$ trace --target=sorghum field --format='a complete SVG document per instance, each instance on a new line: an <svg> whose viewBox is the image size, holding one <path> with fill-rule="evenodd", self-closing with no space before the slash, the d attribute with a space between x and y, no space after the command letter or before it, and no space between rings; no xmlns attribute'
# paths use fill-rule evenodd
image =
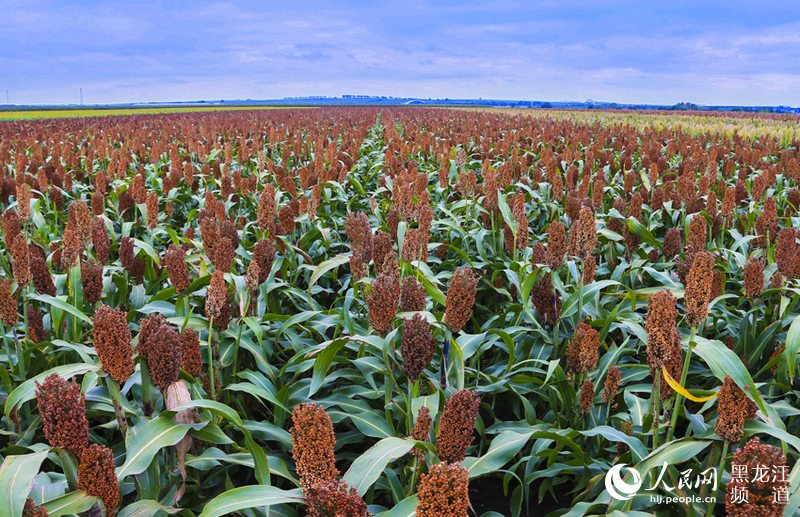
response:
<svg viewBox="0 0 800 517"><path fill-rule="evenodd" d="M773 116L460 110L427 108L331 108L138 115L0 123L0 203L3 241L0 256L0 515L356 516L684 515L791 516L800 508L800 412L797 357L800 350L800 189L800 119ZM616 464L618 481L644 483L637 497L611 497L605 475ZM715 484L695 482L701 472L712 472Z"/></svg>

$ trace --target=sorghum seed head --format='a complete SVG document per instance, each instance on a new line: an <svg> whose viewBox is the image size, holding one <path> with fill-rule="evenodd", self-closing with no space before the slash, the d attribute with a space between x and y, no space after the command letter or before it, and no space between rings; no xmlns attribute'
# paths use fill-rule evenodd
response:
<svg viewBox="0 0 800 517"><path fill-rule="evenodd" d="M51 296L55 296L56 290L52 277L46 263L46 258L44 252L32 243L30 253L31 272L34 287L37 292L41 294L47 294Z"/></svg>
<svg viewBox="0 0 800 517"><path fill-rule="evenodd" d="M35 343L39 343L46 340L46 335L43 323L42 314L38 307L29 304L27 308L28 324L27 335L30 340Z"/></svg>
<svg viewBox="0 0 800 517"><path fill-rule="evenodd" d="M579 399L579 407L582 414L588 414L593 406L594 396L594 385L592 381L587 379L583 384L581 388Z"/></svg>
<svg viewBox="0 0 800 517"><path fill-rule="evenodd" d="M133 267L135 254L134 251L134 246L133 239L124 235L121 239L119 249L119 256L121 265L130 271Z"/></svg>
<svg viewBox="0 0 800 517"><path fill-rule="evenodd" d="M593 210L588 206L585 205L581 207L577 220L574 221L569 234L569 239L567 253L573 256L583 257L591 254L596 245L597 237Z"/></svg>
<svg viewBox="0 0 800 517"><path fill-rule="evenodd" d="M686 315L691 325L696 326L706 319L708 312L708 306L713 293L713 288L715 264L713 256L707 252L700 252L696 254L687 278L685 290L685 305Z"/></svg>
<svg viewBox="0 0 800 517"><path fill-rule="evenodd" d="M181 367L188 373L194 376L200 375L202 368L202 363L199 339L197 332L187 326L181 333Z"/></svg>
<svg viewBox="0 0 800 517"><path fill-rule="evenodd" d="M152 380L161 390L165 390L168 386L177 380L180 373L182 344L178 333L170 324L164 324L159 327L153 336L149 339L147 347L147 362Z"/></svg>
<svg viewBox="0 0 800 517"><path fill-rule="evenodd" d="M664 257L668 259L672 259L681 252L682 244L682 237L679 228L672 227L667 231L664 237L664 242L663 247Z"/></svg>
<svg viewBox="0 0 800 517"><path fill-rule="evenodd" d="M616 366L612 366L608 369L604 386L604 392L601 399L606 403L612 403L618 394L619 386L621 379L621 369Z"/></svg>
<svg viewBox="0 0 800 517"><path fill-rule="evenodd" d="M81 454L88 443L89 433L88 421L86 415L85 397L80 388L75 382L67 381L59 375L54 373L46 377L42 383L36 382L36 399L45 437L51 446L66 449L80 458Z"/></svg>
<svg viewBox="0 0 800 517"><path fill-rule="evenodd" d="M266 281L271 271L275 256L275 252L274 241L262 239L256 243L254 247L252 260L256 261L259 266L259 283Z"/></svg>
<svg viewBox="0 0 800 517"><path fill-rule="evenodd" d="M105 223L102 217L94 217L92 225L92 244L97 261L104 265L108 260L109 254L110 240Z"/></svg>
<svg viewBox="0 0 800 517"><path fill-rule="evenodd" d="M687 237L686 250L687 255L692 255L705 250L707 235L707 224L705 218L697 213L690 221Z"/></svg>
<svg viewBox="0 0 800 517"><path fill-rule="evenodd" d="M100 498L105 506L107 516L113 516L119 503L119 488L118 481L115 471L115 466L113 452L107 447L97 444L91 444L83 450L78 471L78 488L93 496Z"/></svg>
<svg viewBox="0 0 800 517"><path fill-rule="evenodd" d="M473 441L473 435L481 398L474 392L466 389L462 389L454 393L446 402L440 421L437 437L437 447L439 458L443 461L454 463L460 462L464 459L467 449Z"/></svg>
<svg viewBox="0 0 800 517"><path fill-rule="evenodd" d="M422 315L416 314L413 318L404 320L402 327L402 339L401 352L403 359L403 366L410 383L415 381L421 373L430 363L436 349L436 343L430 325Z"/></svg>
<svg viewBox="0 0 800 517"><path fill-rule="evenodd" d="M744 269L744 284L745 294L749 297L757 297L763 289L764 283L764 263L761 259L753 257L748 260Z"/></svg>
<svg viewBox="0 0 800 517"><path fill-rule="evenodd" d="M567 247L566 230L564 224L559 221L553 221L548 225L547 232L548 235L546 264L552 269L556 269L560 267L563 262Z"/></svg>
<svg viewBox="0 0 800 517"><path fill-rule="evenodd" d="M653 295L649 302L645 328L648 336L647 349L647 358L651 368L660 369L667 361L671 353L676 326L677 311L675 298L669 290L662 290Z"/></svg>
<svg viewBox="0 0 800 517"><path fill-rule="evenodd" d="M303 404L293 408L291 417L293 426L290 430L292 438L292 454L301 483L304 488L310 487L321 482L334 482L339 473L335 465L334 449L336 440L331 419L322 406L314 404Z"/></svg>
<svg viewBox="0 0 800 517"><path fill-rule="evenodd" d="M424 311L426 304L426 291L423 285L413 276L408 276L402 280L401 300L400 303L401 311L406 312Z"/></svg>
<svg viewBox="0 0 800 517"><path fill-rule="evenodd" d="M18 321L17 302L11 290L11 283L8 279L4 278L0 281L0 320L6 327L12 327L16 325Z"/></svg>
<svg viewBox="0 0 800 517"><path fill-rule="evenodd" d="M731 442L739 442L743 435L743 428L746 420L754 417L756 413L756 406L730 377L726 376L717 398L718 404L718 416L715 428L715 433L722 438Z"/></svg>
<svg viewBox="0 0 800 517"><path fill-rule="evenodd" d="M189 286L191 282L190 274L186 258L185 250L179 245L171 244L165 253L163 262L166 269L168 277L173 286L178 293L185 291Z"/></svg>
<svg viewBox="0 0 800 517"><path fill-rule="evenodd" d="M567 366L569 371L579 374L584 374L593 370L597 365L599 357L599 334L595 329L585 322L581 322L576 329L570 342L567 351Z"/></svg>
<svg viewBox="0 0 800 517"><path fill-rule="evenodd" d="M377 231L373 239L373 259L376 267L380 267L384 262L386 256L393 248L392 236L388 233L381 231Z"/></svg>
<svg viewBox="0 0 800 517"><path fill-rule="evenodd" d="M94 344L104 370L116 381L121 384L125 382L135 370L132 358L131 339L131 333L127 320L125 312L119 309L114 309L106 305L102 305L95 310L93 330Z"/></svg>
<svg viewBox="0 0 800 517"><path fill-rule="evenodd" d="M307 510L306 517L367 517L371 515L368 511L366 504L354 488L343 481L323 481L304 488Z"/></svg>
<svg viewBox="0 0 800 517"><path fill-rule="evenodd" d="M423 406L418 410L416 422L412 431L412 439L419 441L429 441L430 429L432 422L429 409L425 406ZM420 459L424 458L424 451L417 448L413 448L410 453Z"/></svg>
<svg viewBox="0 0 800 517"><path fill-rule="evenodd" d="M454 333L458 333L466 324L472 316L474 303L479 279L470 267L463 267L457 269L454 273L447 292L444 321Z"/></svg>
<svg viewBox="0 0 800 517"><path fill-rule="evenodd" d="M416 508L416 517L466 517L470 506L469 497L468 474L467 470L459 464L438 463L430 468L427 474L422 474L418 494L419 502Z"/></svg>
<svg viewBox="0 0 800 517"><path fill-rule="evenodd" d="M146 205L146 212L147 226L149 229L153 229L157 226L158 222L159 211L158 194L154 192L150 192L147 196Z"/></svg>
<svg viewBox="0 0 800 517"><path fill-rule="evenodd" d="M12 256L13 272L15 280L19 286L24 286L30 283L32 279L31 274L29 245L26 238L20 234L15 238L11 252Z"/></svg>
<svg viewBox="0 0 800 517"><path fill-rule="evenodd" d="M91 305L95 304L102 298L103 284L103 266L91 259L88 259L81 262L81 281L83 292L87 302Z"/></svg>
<svg viewBox="0 0 800 517"><path fill-rule="evenodd" d="M48 511L44 507L37 505L33 499L27 497L22 513L22 517L48 517Z"/></svg>
<svg viewBox="0 0 800 517"><path fill-rule="evenodd" d="M217 319L223 314L223 308L228 302L228 294L223 271L217 268L212 274L211 281L207 291L207 295L205 305L205 312L207 317Z"/></svg>
<svg viewBox="0 0 800 517"><path fill-rule="evenodd" d="M381 273L371 284L371 291L367 299L370 323L375 330L380 333L386 333L389 329L398 309L400 298L400 286L397 274Z"/></svg>
<svg viewBox="0 0 800 517"><path fill-rule="evenodd" d="M373 245L373 238L372 231L367 216L360 212L355 213L349 213L346 217L344 223L345 231L351 246L352 254L359 254L364 264L368 264L372 259Z"/></svg>

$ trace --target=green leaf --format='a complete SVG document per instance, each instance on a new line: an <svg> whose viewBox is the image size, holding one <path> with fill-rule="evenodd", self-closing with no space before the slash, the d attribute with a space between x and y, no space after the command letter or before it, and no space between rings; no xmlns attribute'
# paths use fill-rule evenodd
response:
<svg viewBox="0 0 800 517"><path fill-rule="evenodd" d="M390 510L379 513L376 517L414 517L417 505L418 505L418 496L415 494L404 499Z"/></svg>
<svg viewBox="0 0 800 517"><path fill-rule="evenodd" d="M757 388L750 374L737 355L729 349L720 341L707 339L696 335L694 350L706 363L717 378L722 382L728 374L736 384L753 398L766 419L771 421L766 405Z"/></svg>
<svg viewBox="0 0 800 517"><path fill-rule="evenodd" d="M331 417L335 414L345 418L350 418L362 434L370 437L383 439L393 436L392 429L385 419L371 412L347 413L331 412Z"/></svg>
<svg viewBox="0 0 800 517"><path fill-rule="evenodd" d="M533 429L530 432L522 433L511 431L502 432L493 439L487 452L479 458L471 457L466 458L461 464L468 470L470 479L494 472L500 469L518 453L519 453L533 434Z"/></svg>
<svg viewBox="0 0 800 517"><path fill-rule="evenodd" d="M88 494L82 490L77 490L47 502L43 506L48 512L48 517L59 517L67 515L76 515L87 511L93 507L97 502L97 498Z"/></svg>
<svg viewBox="0 0 800 517"><path fill-rule="evenodd" d="M793 381L798 353L800 353L800 315L796 315L787 333L784 354L788 369L790 381Z"/></svg>
<svg viewBox="0 0 800 517"><path fill-rule="evenodd" d="M382 439L354 460L343 479L357 490L359 494L363 496L379 477L389 463L407 454L414 446L416 442L412 440L394 437Z"/></svg>
<svg viewBox="0 0 800 517"><path fill-rule="evenodd" d="M317 392L322 385L325 377L338 351L346 345L348 341L345 337L326 342L322 351L318 354L314 364L312 377L308 396L311 397Z"/></svg>
<svg viewBox="0 0 800 517"><path fill-rule="evenodd" d="M161 449L176 445L186 434L192 428L198 426L194 425L177 423L171 414L163 414L144 425L133 437L127 445L126 459L123 465L116 470L119 479L123 480L126 476L140 474L146 470L155 456Z"/></svg>
<svg viewBox="0 0 800 517"><path fill-rule="evenodd" d="M83 311L61 299L45 294L31 294L29 298L37 300L67 312L91 325L92 321Z"/></svg>
<svg viewBox="0 0 800 517"><path fill-rule="evenodd" d="M7 418L10 416L12 410L16 409L22 404L35 397L36 382L41 382L48 376L55 373L66 379L77 375L81 375L91 371L96 371L100 369L96 364L76 363L56 367L39 374L25 381L11 392L6 400L4 411Z"/></svg>
<svg viewBox="0 0 800 517"><path fill-rule="evenodd" d="M179 512L180 508L171 507L165 506L154 500L140 500L129 505L122 509L117 515L117 517L153 517L161 512L165 512L170 515Z"/></svg>
<svg viewBox="0 0 800 517"><path fill-rule="evenodd" d="M749 437L757 433L761 433L768 434L780 440L790 444L796 451L800 452L800 437L796 436L774 426L768 425L760 421L754 420L748 420L743 428Z"/></svg>
<svg viewBox="0 0 800 517"><path fill-rule="evenodd" d="M245 437L245 445L253 457L255 468L255 474L258 481L264 485L268 485L270 481L270 472L268 460L263 448L258 445L253 438L251 433L235 410L226 405L216 401L202 399L193 401L173 409L176 413L182 410L194 408L207 410L227 420L239 429Z"/></svg>
<svg viewBox="0 0 800 517"><path fill-rule="evenodd" d="M269 485L254 485L231 489L214 498L204 507L200 517L217 517L230 514L241 510L253 508L262 508L268 506L287 503L302 503L304 500L300 488L287 491Z"/></svg>
<svg viewBox="0 0 800 517"><path fill-rule="evenodd" d="M349 262L351 256L347 255L338 255L338 256L320 263L314 270L308 284L308 290L310 293L312 288L321 277L323 275L327 272L344 264Z"/></svg>
<svg viewBox="0 0 800 517"><path fill-rule="evenodd" d="M8 455L0 466L0 499L6 510L10 511L10 515L21 515L27 497L30 492L34 477L38 474L40 466L47 456L48 450L36 453L21 455Z"/></svg>
<svg viewBox="0 0 800 517"><path fill-rule="evenodd" d="M516 236L518 232L518 226L516 221L506 200L505 196L502 192L498 191L497 194L498 207L500 210L503 219L505 223L511 230L513 235Z"/></svg>

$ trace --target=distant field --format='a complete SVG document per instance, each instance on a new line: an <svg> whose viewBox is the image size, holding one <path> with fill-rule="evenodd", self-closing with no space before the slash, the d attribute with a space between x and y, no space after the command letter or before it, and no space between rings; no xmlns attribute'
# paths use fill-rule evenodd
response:
<svg viewBox="0 0 800 517"><path fill-rule="evenodd" d="M153 114L212 111L247 110L266 110L291 108L287 106L197 106L195 107L175 107L141 108L101 109L54 109L7 111L0 111L0 120L18 120L60 118L70 118L104 116L143 114Z"/></svg>

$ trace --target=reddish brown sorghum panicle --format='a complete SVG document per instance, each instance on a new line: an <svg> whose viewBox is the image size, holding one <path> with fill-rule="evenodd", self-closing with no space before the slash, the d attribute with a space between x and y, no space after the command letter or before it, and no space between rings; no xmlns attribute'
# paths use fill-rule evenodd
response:
<svg viewBox="0 0 800 517"><path fill-rule="evenodd" d="M666 359L662 365L673 379L680 379L683 368L683 351L679 334L676 330L673 334L672 341L670 347L667 351ZM662 380L660 384L660 391L659 396L661 400L666 400L672 397L675 393L668 383ZM657 370L651 363L650 368L650 375L655 379Z"/></svg>
<svg viewBox="0 0 800 517"><path fill-rule="evenodd" d="M133 268L135 258L134 245L133 239L124 235L121 239L119 247L119 256L121 265L129 271Z"/></svg>
<svg viewBox="0 0 800 517"><path fill-rule="evenodd" d="M628 436L632 436L633 432L633 428L631 420L626 420L621 422L619 430ZM629 447L623 442L617 442L617 455L620 456L629 450Z"/></svg>
<svg viewBox="0 0 800 517"><path fill-rule="evenodd" d="M458 333L466 324L472 316L474 303L479 279L470 267L457 268L453 275L447 293L444 321L453 333Z"/></svg>
<svg viewBox="0 0 800 517"><path fill-rule="evenodd" d="M753 257L748 260L744 269L744 284L745 294L749 297L757 297L763 289L764 283L764 263L761 259Z"/></svg>
<svg viewBox="0 0 800 517"><path fill-rule="evenodd" d="M103 284L103 266L91 259L88 259L81 262L81 281L83 292L87 302L92 306L102 298Z"/></svg>
<svg viewBox="0 0 800 517"><path fill-rule="evenodd" d="M587 379L582 385L580 392L579 399L579 407L582 414L588 414L592 407L594 402L594 385L592 381Z"/></svg>
<svg viewBox="0 0 800 517"><path fill-rule="evenodd" d="M548 239L547 244L547 255L546 264L552 269L557 269L563 262L566 251L567 244L565 227L563 223L559 221L552 221L547 228Z"/></svg>
<svg viewBox="0 0 800 517"><path fill-rule="evenodd" d="M567 351L567 366L569 371L578 374L584 374L593 370L597 365L599 357L599 334L595 329L585 322L581 322L576 329L570 342Z"/></svg>
<svg viewBox="0 0 800 517"><path fill-rule="evenodd" d="M415 440L429 442L430 429L432 422L429 409L425 406L422 406L418 411L416 420L411 437ZM415 447L409 452L414 456L420 459L424 458L424 451Z"/></svg>
<svg viewBox="0 0 800 517"><path fill-rule="evenodd" d="M466 469L458 464L439 463L432 466L427 474L422 474L418 494L419 502L416 508L416 517L467 517L470 505L469 498L468 473Z"/></svg>
<svg viewBox="0 0 800 517"><path fill-rule="evenodd" d="M19 286L24 286L31 283L30 254L29 245L26 238L20 234L15 239L11 250L13 270L15 280Z"/></svg>
<svg viewBox="0 0 800 517"><path fill-rule="evenodd" d="M648 363L652 369L660 369L671 357L676 326L677 312L675 298L669 290L661 290L654 294L649 302L645 328L648 336L647 349Z"/></svg>
<svg viewBox="0 0 800 517"><path fill-rule="evenodd" d="M7 209L3 214L3 220L4 242L9 249L13 247L14 241L21 231L21 225L19 217L16 211L12 209Z"/></svg>
<svg viewBox="0 0 800 517"><path fill-rule="evenodd" d="M27 335L30 340L35 343L39 343L46 340L46 334L44 328L42 314L38 307L29 304L27 307L28 323Z"/></svg>
<svg viewBox="0 0 800 517"><path fill-rule="evenodd" d="M376 268L379 268L383 263L387 254L393 250L393 245L392 236L388 233L381 231L377 231L373 238L373 258Z"/></svg>
<svg viewBox="0 0 800 517"><path fill-rule="evenodd" d="M68 221L74 224L77 231L79 239L83 245L89 242L91 238L92 220L93 219L92 214L87 204L83 200L78 200L71 203L68 210Z"/></svg>
<svg viewBox="0 0 800 517"><path fill-rule="evenodd" d="M334 449L336 440L331 419L322 406L314 404L303 404L293 408L291 417L293 426L290 430L292 438L292 454L301 484L305 488L321 482L334 482L339 472L335 465Z"/></svg>
<svg viewBox="0 0 800 517"><path fill-rule="evenodd" d="M561 308L561 301L552 284L552 279L549 274L545 274L538 279L531 292L531 297L532 303L545 324L553 325L559 319Z"/></svg>
<svg viewBox="0 0 800 517"><path fill-rule="evenodd" d="M113 516L119 503L119 490L118 481L115 471L115 466L113 452L107 447L97 444L91 444L83 450L78 471L78 488L93 496L100 498L105 506L107 516Z"/></svg>
<svg viewBox="0 0 800 517"><path fill-rule="evenodd" d="M604 386L604 392L601 399L606 403L612 403L618 394L619 386L621 379L621 369L616 366L612 366L608 369Z"/></svg>
<svg viewBox="0 0 800 517"><path fill-rule="evenodd" d="M672 228L668 229L664 237L663 250L665 258L672 259L681 252L682 244L682 237L679 228Z"/></svg>
<svg viewBox="0 0 800 517"><path fill-rule="evenodd" d="M777 207L775 199L770 197L764 200L762 213L756 218L756 231L759 236L757 240L759 245L765 245L774 240L778 230Z"/></svg>
<svg viewBox="0 0 800 517"><path fill-rule="evenodd" d="M163 261L169 279L176 291L180 293L184 291L190 285L191 281L189 269L186 260L186 254L184 249L176 244L171 244L165 253Z"/></svg>
<svg viewBox="0 0 800 517"><path fill-rule="evenodd" d="M775 247L775 258L778 269L785 277L794 278L800 276L800 246L796 241L798 232L793 228L783 228L778 232L777 241Z"/></svg>
<svg viewBox="0 0 800 517"><path fill-rule="evenodd" d="M17 208L20 218L24 220L30 219L31 215L31 210L30 205L32 197L31 186L26 183L22 183L18 181L16 188L16 194Z"/></svg>
<svg viewBox="0 0 800 517"><path fill-rule="evenodd" d="M583 266L582 279L583 285L587 285L593 283L595 279L595 275L597 259L594 255L589 255L583 258Z"/></svg>
<svg viewBox="0 0 800 517"><path fill-rule="evenodd" d="M85 397L78 384L64 379L59 375L54 373L46 377L42 383L36 382L36 398L45 437L51 446L65 449L71 452L79 458L88 441L89 435L88 421L86 415Z"/></svg>
<svg viewBox="0 0 800 517"><path fill-rule="evenodd" d="M207 317L212 318L219 318L222 314L223 308L228 302L228 294L223 271L217 268L212 274L210 285L207 290L207 294L205 304L205 312Z"/></svg>
<svg viewBox="0 0 800 517"><path fill-rule="evenodd" d="M250 292L254 293L260 283L259 280L261 276L260 267L257 261L253 260L248 264L247 271L245 277L245 285ZM251 296L254 298L256 296Z"/></svg>
<svg viewBox="0 0 800 517"><path fill-rule="evenodd" d="M392 320L395 316L399 305L400 297L400 286L397 274L381 273L371 284L371 291L367 299L370 323L377 332L384 334L389 330Z"/></svg>
<svg viewBox="0 0 800 517"><path fill-rule="evenodd" d="M306 517L367 517L371 515L368 511L366 504L354 488L343 481L323 481L304 488L307 510Z"/></svg>
<svg viewBox="0 0 800 517"><path fill-rule="evenodd" d="M355 213L349 213L346 217L344 223L346 234L350 243L353 255L358 254L365 265L369 263L372 259L373 245L373 236L367 216L360 212Z"/></svg>
<svg viewBox="0 0 800 517"><path fill-rule="evenodd" d="M464 459L467 449L473 441L473 435L480 402L480 398L474 391L463 389L454 393L446 402L440 420L437 438L437 447L439 458L443 461L454 463L460 462Z"/></svg>
<svg viewBox="0 0 800 517"><path fill-rule="evenodd" d="M6 327L12 327L16 325L18 321L17 302L11 290L11 284L9 280L4 277L0 282L0 320Z"/></svg>
<svg viewBox="0 0 800 517"><path fill-rule="evenodd" d="M48 517L48 511L44 507L37 505L33 499L27 497L22 513L22 517Z"/></svg>
<svg viewBox="0 0 800 517"><path fill-rule="evenodd" d="M752 419L756 414L756 406L727 374L718 395L718 418L715 427L715 433L722 438L731 442L739 442L743 435L743 429L746 419Z"/></svg>
<svg viewBox="0 0 800 517"><path fill-rule="evenodd" d="M214 246L212 255L210 257L216 269L224 272L228 272L231 270L235 257L235 250L234 245L230 238L226 237L221 237Z"/></svg>
<svg viewBox="0 0 800 517"><path fill-rule="evenodd" d="M94 345L104 370L116 381L121 384L125 382L135 370L132 358L131 339L131 332L127 321L125 312L119 309L114 309L106 305L102 305L95 310L93 331Z"/></svg>
<svg viewBox="0 0 800 517"><path fill-rule="evenodd" d="M93 218L92 229L92 244L97 261L104 265L108 261L110 244L110 240L104 220L100 217Z"/></svg>
<svg viewBox="0 0 800 517"><path fill-rule="evenodd" d="M780 474L786 470L786 458L779 449L763 443L757 438L751 438L744 447L737 450L733 456L732 465L742 465L741 470L748 474L740 476L733 476L727 487L725 510L728 517L781 517L784 512L785 503L776 502L776 494L789 489L789 481L788 476L784 477ZM737 492L746 494L746 501L735 501L734 496ZM756 476L757 472L767 472L765 476Z"/></svg>
<svg viewBox="0 0 800 517"><path fill-rule="evenodd" d="M583 257L591 254L595 247L597 240L594 213L590 207L583 205L580 210L578 220L574 221L569 233L569 240L567 250L568 255Z"/></svg>
<svg viewBox="0 0 800 517"><path fill-rule="evenodd" d="M162 324L148 340L146 358L151 377L156 386L163 390L178 379L181 366L181 356L182 346L181 339L177 331L170 324Z"/></svg>
<svg viewBox="0 0 800 517"><path fill-rule="evenodd" d="M275 257L275 251L274 242L271 240L260 239L254 246L252 259L258 263L260 268L259 279L259 283L263 283L269 277Z"/></svg>
<svg viewBox="0 0 800 517"><path fill-rule="evenodd" d="M181 341L181 367L188 373L194 376L200 375L202 368L202 362L200 349L199 336L193 329L186 327L181 333L180 339Z"/></svg>
<svg viewBox="0 0 800 517"><path fill-rule="evenodd" d="M157 226L158 222L159 211L158 194L154 192L150 192L147 196L146 205L146 214L147 226L149 229L153 229Z"/></svg>
<svg viewBox="0 0 800 517"><path fill-rule="evenodd" d="M32 244L30 248L30 259L32 279L35 290L41 294L47 294L51 296L55 296L56 290L53 280L46 263L46 257L43 251L39 248Z"/></svg>
<svg viewBox="0 0 800 517"><path fill-rule="evenodd" d="M706 318L708 313L708 307L713 292L714 270L715 266L713 256L707 252L700 252L696 254L687 278L685 290L685 307L687 319L691 325L696 326L703 322Z"/></svg>
<svg viewBox="0 0 800 517"><path fill-rule="evenodd" d="M689 224L686 246L686 252L687 256L692 256L699 252L705 250L707 238L707 224L705 218L698 214L692 217Z"/></svg>
<svg viewBox="0 0 800 517"><path fill-rule="evenodd" d="M414 382L425 368L429 365L436 349L436 343L430 325L422 315L416 314L413 318L404 320L402 327L402 344L400 349L403 359L403 367L410 382Z"/></svg>
<svg viewBox="0 0 800 517"><path fill-rule="evenodd" d="M397 255L394 251L390 251L385 257L383 263L377 266L377 272L392 275L398 275L399 269L399 264Z"/></svg>
<svg viewBox="0 0 800 517"><path fill-rule="evenodd" d="M71 221L67 221L62 238L61 263L62 270L68 270L78 262L82 251L82 247L76 224Z"/></svg>
<svg viewBox="0 0 800 517"><path fill-rule="evenodd" d="M426 292L424 286L412 276L408 276L402 280L401 300L400 303L401 311L405 312L424 311L426 304Z"/></svg>
<svg viewBox="0 0 800 517"><path fill-rule="evenodd" d="M276 227L275 219L277 211L275 199L275 187L271 184L267 184L260 194L257 212L257 225L263 230L268 231L271 237L275 235Z"/></svg>

